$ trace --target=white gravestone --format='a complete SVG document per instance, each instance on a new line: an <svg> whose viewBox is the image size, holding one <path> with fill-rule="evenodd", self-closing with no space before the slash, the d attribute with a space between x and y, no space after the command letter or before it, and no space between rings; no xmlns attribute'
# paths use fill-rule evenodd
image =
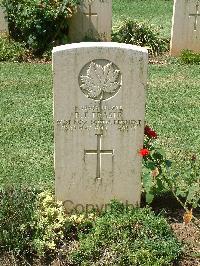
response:
<svg viewBox="0 0 200 266"><path fill-rule="evenodd" d="M172 56L176 56L180 54L182 50L187 49L191 50L195 52L200 52L200 1L198 0L175 0L174 5L174 10L173 15L171 43L170 52Z"/></svg>
<svg viewBox="0 0 200 266"><path fill-rule="evenodd" d="M6 16L4 11L2 7L0 5L0 34L8 33L8 24L5 17Z"/></svg>
<svg viewBox="0 0 200 266"><path fill-rule="evenodd" d="M69 34L70 42L79 42L85 40L92 40L111 41L112 15L112 0L82 0L78 6L77 11L70 20L69 25Z"/></svg>
<svg viewBox="0 0 200 266"><path fill-rule="evenodd" d="M142 159L138 152L143 146L145 103L145 90L147 75L147 68L148 54L146 48L123 44L103 42L101 43L85 43L66 45L54 48L53 53L54 104L55 140L55 161L56 193L58 200L63 201L68 209L76 208L91 205L101 208L113 198L129 204L139 204L141 191L141 167Z"/></svg>

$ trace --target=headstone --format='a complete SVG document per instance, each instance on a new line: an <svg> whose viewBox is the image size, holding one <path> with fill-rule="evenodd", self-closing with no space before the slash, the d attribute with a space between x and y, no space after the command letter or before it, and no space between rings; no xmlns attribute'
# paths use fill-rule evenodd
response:
<svg viewBox="0 0 200 266"><path fill-rule="evenodd" d="M200 1L198 0L175 0L174 3L173 22L172 28L171 45L170 52L172 56L176 56L180 54L182 50L187 49L191 50L195 52L200 52Z"/></svg>
<svg viewBox="0 0 200 266"><path fill-rule="evenodd" d="M5 12L1 6L0 7L0 34L8 33L8 24L5 17Z"/></svg>
<svg viewBox="0 0 200 266"><path fill-rule="evenodd" d="M138 152L143 147L145 102L145 90L147 75L147 68L148 54L146 49L131 45L105 42L93 43L70 44L54 48L53 52L54 106L55 138L55 163L56 193L58 200L63 201L68 209L75 208L83 209L88 206L97 206L101 208L113 198L129 204L139 204L141 191L141 158Z"/></svg>
<svg viewBox="0 0 200 266"><path fill-rule="evenodd" d="M93 40L110 41L111 39L112 17L112 0L82 0L78 6L77 11L72 17L69 22L69 34L70 42L80 42L86 40L95 41Z"/></svg>

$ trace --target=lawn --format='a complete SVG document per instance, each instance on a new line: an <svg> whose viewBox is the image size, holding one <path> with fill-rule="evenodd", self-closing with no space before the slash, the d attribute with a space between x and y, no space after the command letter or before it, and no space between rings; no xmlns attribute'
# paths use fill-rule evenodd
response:
<svg viewBox="0 0 200 266"><path fill-rule="evenodd" d="M51 65L29 64L7 64L5 63L0 65L0 85L1 89L0 106L1 127L0 132L0 151L1 155L0 164L0 183L14 183L18 184L21 183L30 185L51 184L53 180L53 141L52 96Z"/></svg>
<svg viewBox="0 0 200 266"><path fill-rule="evenodd" d="M22 183L31 186L52 186L54 181L53 164L53 131L52 88L51 64L35 64L1 63L0 66L0 115L1 119L0 138L0 181L2 185L13 183L18 184ZM200 139L199 130L200 112L199 105L200 99L199 90L200 88L199 83L200 77L199 66L191 66L175 64L168 64L164 65L149 65L149 78L147 94L146 113L146 122L158 132L159 138L159 144L166 150L168 157L180 163L180 159L189 158L200 150ZM183 163L181 159L181 166L184 167Z"/></svg>
<svg viewBox="0 0 200 266"><path fill-rule="evenodd" d="M170 64L168 65L151 65L149 69L149 79L148 94L146 110L146 121L156 129L157 129L163 144L167 152L175 158L175 153L181 152L181 157L186 157L191 153L197 154L200 149L200 137L199 132L200 110L200 96L199 92L200 86L199 82L200 76L199 65L193 66L174 64Z"/></svg>
<svg viewBox="0 0 200 266"><path fill-rule="evenodd" d="M162 37L170 39L171 26L173 10L173 1L169 0L122 0L113 0L113 27L115 27L125 20L129 18L134 19L140 21L144 21L155 26L155 28L159 29Z"/></svg>

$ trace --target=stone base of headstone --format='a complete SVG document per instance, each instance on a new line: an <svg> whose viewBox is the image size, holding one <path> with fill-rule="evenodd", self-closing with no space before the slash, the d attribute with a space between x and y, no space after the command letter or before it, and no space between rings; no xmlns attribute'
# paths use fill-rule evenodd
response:
<svg viewBox="0 0 200 266"><path fill-rule="evenodd" d="M174 0L174 6L172 26L171 40L170 49L170 53L172 56L176 56L180 55L182 50L186 49L191 50L195 52L200 52L200 1L198 0Z"/></svg>
<svg viewBox="0 0 200 266"><path fill-rule="evenodd" d="M88 41L111 41L112 16L112 0L83 0L77 8L77 11L72 17L69 21L69 39L71 43L75 42Z"/></svg>

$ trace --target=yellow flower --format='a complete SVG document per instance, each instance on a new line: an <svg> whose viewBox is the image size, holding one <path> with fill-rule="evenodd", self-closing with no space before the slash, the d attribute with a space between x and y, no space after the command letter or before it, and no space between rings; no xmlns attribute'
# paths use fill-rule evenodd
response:
<svg viewBox="0 0 200 266"><path fill-rule="evenodd" d="M76 216L78 215L71 215L69 218L70 221L76 221L78 217Z"/></svg>
<svg viewBox="0 0 200 266"><path fill-rule="evenodd" d="M94 213L90 213L88 216L89 219L94 219L95 217Z"/></svg>
<svg viewBox="0 0 200 266"><path fill-rule="evenodd" d="M84 215L80 215L76 222L79 223L81 223L84 219Z"/></svg>

